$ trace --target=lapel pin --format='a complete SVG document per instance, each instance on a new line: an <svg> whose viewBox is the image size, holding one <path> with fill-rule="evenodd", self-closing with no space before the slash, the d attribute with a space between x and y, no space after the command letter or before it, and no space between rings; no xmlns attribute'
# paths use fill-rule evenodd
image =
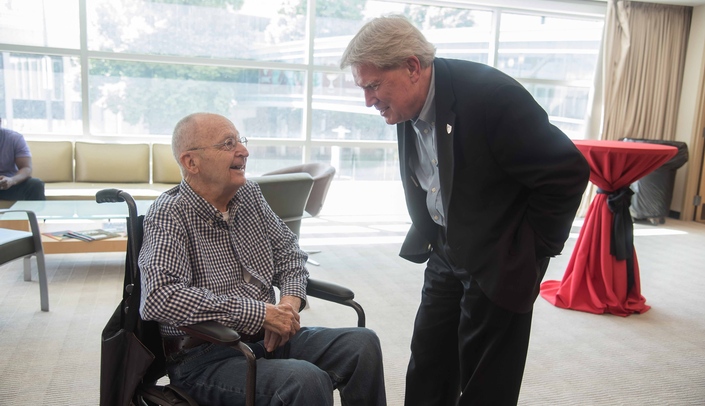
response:
<svg viewBox="0 0 705 406"><path fill-rule="evenodd" d="M446 129L447 129L447 133L450 134L451 134L452 130L452 126L449 124L447 124Z"/></svg>

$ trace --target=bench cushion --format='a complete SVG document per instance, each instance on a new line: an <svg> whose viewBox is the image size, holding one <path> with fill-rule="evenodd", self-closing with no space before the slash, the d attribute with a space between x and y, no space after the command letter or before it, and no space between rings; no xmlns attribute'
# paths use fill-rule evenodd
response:
<svg viewBox="0 0 705 406"><path fill-rule="evenodd" d="M149 144L107 144L83 142L75 142L75 182L89 182L99 183L104 182L127 183L149 183Z"/></svg>
<svg viewBox="0 0 705 406"><path fill-rule="evenodd" d="M33 170L32 176L40 179L46 183L55 182L69 182L73 181L73 143L70 141L27 141L32 156Z"/></svg>
<svg viewBox="0 0 705 406"><path fill-rule="evenodd" d="M170 144L152 144L152 161L153 183L176 184L180 183L182 178L180 168L173 155L172 149Z"/></svg>

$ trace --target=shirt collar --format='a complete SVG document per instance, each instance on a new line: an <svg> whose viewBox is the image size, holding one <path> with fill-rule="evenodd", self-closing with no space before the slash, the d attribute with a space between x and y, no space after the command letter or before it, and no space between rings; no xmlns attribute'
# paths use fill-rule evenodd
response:
<svg viewBox="0 0 705 406"><path fill-rule="evenodd" d="M419 121L432 125L435 121L435 70L433 65L431 65L431 79L428 93L423 107L419 115L412 123L416 126Z"/></svg>
<svg viewBox="0 0 705 406"><path fill-rule="evenodd" d="M186 201L188 202L194 211L207 220L217 219L218 220L224 220L222 213L211 204L193 190L189 184L184 180L181 181L181 192ZM234 215L234 209L237 205L238 199L237 193L231 200L228 205L228 211L231 219Z"/></svg>

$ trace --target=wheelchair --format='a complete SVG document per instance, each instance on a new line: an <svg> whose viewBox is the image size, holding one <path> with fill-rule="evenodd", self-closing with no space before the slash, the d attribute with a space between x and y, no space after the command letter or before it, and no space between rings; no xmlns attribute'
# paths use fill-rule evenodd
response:
<svg viewBox="0 0 705 406"><path fill-rule="evenodd" d="M138 264L139 252L142 244L144 215L138 215L136 203L130 194L118 189L103 189L96 194L96 202L101 203L125 202L128 207L127 230L127 246L123 292L123 297L102 333L100 392L100 405L175 406L199 405L181 389L170 384L160 384L162 378L166 376L166 359L157 321L142 320L139 314L140 294L140 272ZM228 346L242 353L247 358L246 406L255 406L256 358L251 348L241 340L238 332L217 322L210 321L179 328L188 335L220 345ZM354 299L354 292L344 287L320 280L308 279L307 295L350 307L357 313L358 327L365 327L365 314L363 309Z"/></svg>

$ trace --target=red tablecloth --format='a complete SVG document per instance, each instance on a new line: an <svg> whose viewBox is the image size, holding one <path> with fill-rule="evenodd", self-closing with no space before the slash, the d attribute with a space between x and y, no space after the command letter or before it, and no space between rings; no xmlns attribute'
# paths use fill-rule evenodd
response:
<svg viewBox="0 0 705 406"><path fill-rule="evenodd" d="M573 141L589 162L591 170L590 179L601 191L595 196L589 208L562 281L550 280L541 284L541 296L558 307L600 314L607 313L623 316L645 312L650 308L641 294L637 258L632 246L628 251L629 259L618 259L614 254L615 248L610 246L613 240L613 224L615 217L622 216L617 212L613 213L608 204L608 197L622 193L627 210L631 193L628 189L630 184L659 167L677 154L677 148L665 145L633 142L585 140ZM632 238L632 228L631 217L627 214L624 218L628 218L627 241ZM628 268L633 268L633 277L628 283Z"/></svg>

